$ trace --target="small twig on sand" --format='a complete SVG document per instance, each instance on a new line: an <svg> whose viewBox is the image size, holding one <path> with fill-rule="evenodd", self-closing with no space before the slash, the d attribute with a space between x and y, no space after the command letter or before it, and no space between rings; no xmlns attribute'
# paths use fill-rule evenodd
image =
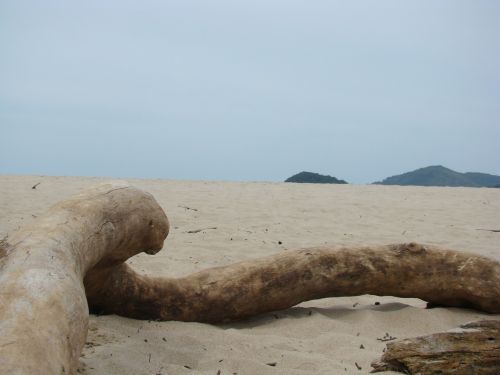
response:
<svg viewBox="0 0 500 375"><path fill-rule="evenodd" d="M205 230L215 230L218 228L216 227L208 227L210 228L205 228L193 230L188 231L185 233L191 233L189 234L197 233L201 232Z"/></svg>
<svg viewBox="0 0 500 375"><path fill-rule="evenodd" d="M39 184L40 186L41 182L36 183L33 187L32 185L32 189L36 189Z"/></svg>
<svg viewBox="0 0 500 375"><path fill-rule="evenodd" d="M385 334L382 338L377 338L377 340L382 342L391 341L396 339L398 338L393 336L386 333Z"/></svg>
<svg viewBox="0 0 500 375"><path fill-rule="evenodd" d="M479 228L475 230L482 231L487 231L496 233L500 233L500 229L487 229Z"/></svg>
<svg viewBox="0 0 500 375"><path fill-rule="evenodd" d="M198 211L198 209L189 207L187 206L180 206L180 205L177 207L183 208L187 210Z"/></svg>

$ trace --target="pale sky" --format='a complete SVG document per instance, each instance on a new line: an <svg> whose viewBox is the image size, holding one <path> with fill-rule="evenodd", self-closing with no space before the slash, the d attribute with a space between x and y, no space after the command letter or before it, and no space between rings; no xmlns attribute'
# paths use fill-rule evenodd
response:
<svg viewBox="0 0 500 375"><path fill-rule="evenodd" d="M440 164L461 172L472 171L500 174L500 1L201 1L179 0L104 1L0 0L0 174L83 175L92 176L261 181L280 181L303 170L332 175L353 183L368 183L424 166Z"/></svg>

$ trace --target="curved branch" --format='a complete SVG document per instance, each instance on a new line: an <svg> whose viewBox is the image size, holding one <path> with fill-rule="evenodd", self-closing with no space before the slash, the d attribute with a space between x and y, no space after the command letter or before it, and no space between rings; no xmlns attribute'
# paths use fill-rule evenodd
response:
<svg viewBox="0 0 500 375"><path fill-rule="evenodd" d="M475 308L490 313L500 313L500 263L482 256L411 243L395 245L340 248L309 248L209 269L181 278L151 278L137 274L127 265L95 267L88 275L85 282L89 303L97 311L142 319L193 321L215 323L239 319L270 311L288 308L304 301L320 298L369 294L419 298L438 305Z"/></svg>

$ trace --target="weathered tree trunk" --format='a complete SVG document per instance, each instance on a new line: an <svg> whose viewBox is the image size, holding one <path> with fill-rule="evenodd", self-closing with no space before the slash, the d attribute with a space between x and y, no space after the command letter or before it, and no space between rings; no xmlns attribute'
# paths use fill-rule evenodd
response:
<svg viewBox="0 0 500 375"><path fill-rule="evenodd" d="M216 323L239 319L265 312L287 308L308 300L329 297L369 294L419 298L439 305L470 307L492 313L500 313L500 263L481 256L410 243L406 244L368 247L332 248L309 248L209 269L181 278L151 278L139 275L125 264L111 264L98 265L88 273L85 283L89 303L97 311L142 319L174 320Z"/></svg>
<svg viewBox="0 0 500 375"><path fill-rule="evenodd" d="M372 363L373 372L387 371L391 370L409 374L442 374L465 375L473 374L480 375L496 375L500 373L500 321L490 320L476 322L463 325L458 329L416 338L406 339L396 342L387 344L386 352L379 361Z"/></svg>
<svg viewBox="0 0 500 375"><path fill-rule="evenodd" d="M81 351L86 340L88 321L88 309L83 282L84 275L98 262L121 262L141 251L152 253L159 251L168 232L168 222L164 213L152 196L129 186L113 184L101 186L58 204L29 226L19 231L2 244L0 252L0 373L12 375L19 374L70 374L75 372Z"/></svg>
<svg viewBox="0 0 500 375"><path fill-rule="evenodd" d="M30 226L18 231L0 251L0 368L10 374L26 374L37 373L52 374L73 372L86 337L88 320L87 301L92 310L141 319L175 320L209 322L220 322L239 319L269 311L288 308L303 301L325 297L370 294L420 298L436 304L451 306L466 306L493 313L500 313L500 263L485 257L413 244L347 248L310 248L210 269L181 278L149 278L136 273L123 261L142 251L153 254L161 249L168 230L167 218L152 196L126 185L105 185L56 205Z"/></svg>

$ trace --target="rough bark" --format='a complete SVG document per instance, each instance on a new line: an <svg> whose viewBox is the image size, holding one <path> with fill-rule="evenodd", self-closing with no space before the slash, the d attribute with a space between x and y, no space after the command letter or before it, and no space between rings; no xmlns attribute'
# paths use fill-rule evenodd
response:
<svg viewBox="0 0 500 375"><path fill-rule="evenodd" d="M395 245L340 248L309 248L242 262L227 266L208 269L182 278L151 278L139 275L125 264L98 265L88 273L85 284L90 305L98 312L111 313L141 319L173 320L217 323L240 319L261 313L287 308L308 300L329 297L369 294L419 298L441 306L471 307L490 313L500 313L500 263L481 256L412 243Z"/></svg>
<svg viewBox="0 0 500 375"><path fill-rule="evenodd" d="M71 374L75 371L81 351L86 339L88 323L88 309L83 282L84 275L98 262L121 262L141 251L152 253L159 251L168 232L168 221L163 211L151 195L123 184L113 184L98 187L56 205L31 225L22 229L0 245L0 374Z"/></svg>
<svg viewBox="0 0 500 375"><path fill-rule="evenodd" d="M141 251L153 254L161 249L169 227L164 212L150 195L127 185L107 185L95 188L55 206L31 225L21 230L0 246L0 368L10 374L52 374L73 373L86 338L88 319L88 306L95 311L142 319L195 321L216 323L239 319L269 311L288 308L303 301L326 297L370 294L420 298L439 305L471 307L491 313L500 313L500 263L481 256L414 244L345 248L308 248L203 271L181 278L150 278L138 274L123 262Z"/></svg>
<svg viewBox="0 0 500 375"><path fill-rule="evenodd" d="M385 353L380 360L372 363L373 372L388 371L396 371L408 374L442 374L465 375L473 374L482 375L495 375L500 373L500 321L492 320L486 320L463 325L458 329L443 333L439 333L421 337L407 339L388 344Z"/></svg>

